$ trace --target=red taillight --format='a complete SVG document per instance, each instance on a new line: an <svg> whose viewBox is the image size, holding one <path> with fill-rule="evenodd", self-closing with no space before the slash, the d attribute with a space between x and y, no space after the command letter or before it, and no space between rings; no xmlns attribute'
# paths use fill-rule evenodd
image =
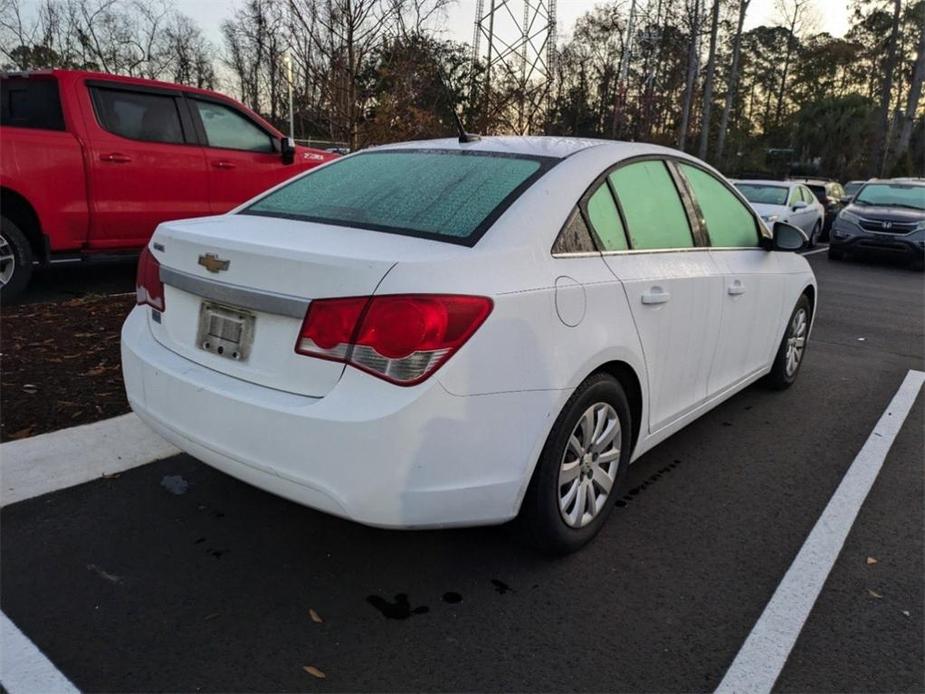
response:
<svg viewBox="0 0 925 694"><path fill-rule="evenodd" d="M141 305L147 304L159 311L165 311L164 288L159 275L160 265L149 249L145 246L139 257L136 279L136 304Z"/></svg>
<svg viewBox="0 0 925 694"><path fill-rule="evenodd" d="M386 380L401 385L413 385L426 379L469 339L491 312L493 304L490 298L474 296L414 294L315 300L310 303L296 346L297 353L348 363Z"/></svg>

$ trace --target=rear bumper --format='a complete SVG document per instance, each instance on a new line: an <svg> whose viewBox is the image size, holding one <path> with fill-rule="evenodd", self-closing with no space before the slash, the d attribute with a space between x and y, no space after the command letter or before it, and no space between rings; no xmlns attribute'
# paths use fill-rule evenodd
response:
<svg viewBox="0 0 925 694"><path fill-rule="evenodd" d="M253 485L307 506L369 525L406 528L501 523L515 516L543 443L567 393L562 391L533 391L462 397L449 394L435 378L413 388L398 388L348 367L339 383L323 399L300 396L242 381L193 363L156 343L149 330L145 309L135 307L121 331L123 371L129 403L140 418L176 446L205 463Z"/></svg>

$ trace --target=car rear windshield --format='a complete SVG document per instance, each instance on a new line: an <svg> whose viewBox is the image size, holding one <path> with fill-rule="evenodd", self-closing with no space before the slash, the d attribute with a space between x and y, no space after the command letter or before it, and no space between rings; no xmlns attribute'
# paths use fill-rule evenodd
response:
<svg viewBox="0 0 925 694"><path fill-rule="evenodd" d="M498 153L433 150L373 150L342 159L299 178L270 193L241 212L248 214L298 219L336 225L362 228L472 245L517 197L556 161L541 157L512 156Z"/></svg>
<svg viewBox="0 0 925 694"><path fill-rule="evenodd" d="M16 127L50 130L64 130L65 126L59 96L57 80L39 77L29 78L11 77L0 80L0 125Z"/></svg>
<svg viewBox="0 0 925 694"><path fill-rule="evenodd" d="M747 200L752 203L759 204L784 205L788 196L789 188L781 186L754 184L736 184L736 186Z"/></svg>
<svg viewBox="0 0 925 694"><path fill-rule="evenodd" d="M925 186L894 183L878 183L865 185L851 203L864 206L869 205L903 207L921 210L925 210Z"/></svg>

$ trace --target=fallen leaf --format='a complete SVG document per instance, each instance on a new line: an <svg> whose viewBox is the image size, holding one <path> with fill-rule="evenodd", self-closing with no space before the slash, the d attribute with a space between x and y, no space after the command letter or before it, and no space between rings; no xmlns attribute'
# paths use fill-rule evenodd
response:
<svg viewBox="0 0 925 694"><path fill-rule="evenodd" d="M910 611L906 610L901 610L902 614L907 617L910 617L911 615Z"/></svg>
<svg viewBox="0 0 925 694"><path fill-rule="evenodd" d="M121 473L104 473L102 476L103 479L117 479L119 478Z"/></svg>
<svg viewBox="0 0 925 694"><path fill-rule="evenodd" d="M883 595L871 589L868 589L868 594L872 597L878 599L882 599Z"/></svg>
<svg viewBox="0 0 925 694"><path fill-rule="evenodd" d="M24 384L22 387L22 391L31 394L37 393L38 389L36 385L30 384Z"/></svg>
<svg viewBox="0 0 925 694"><path fill-rule="evenodd" d="M314 677L320 679L326 679L326 674L322 671L314 666L303 666L303 670Z"/></svg>
<svg viewBox="0 0 925 694"><path fill-rule="evenodd" d="M12 433L8 437L13 440L25 438L31 436L35 427L34 424L24 428Z"/></svg>
<svg viewBox="0 0 925 694"><path fill-rule="evenodd" d="M869 565L873 565L878 563L878 561L876 558L868 556L866 560L866 564Z"/></svg>
<svg viewBox="0 0 925 694"><path fill-rule="evenodd" d="M216 618L221 614L217 612L216 613L212 613L208 615L204 618L204 621L209 621Z"/></svg>
<svg viewBox="0 0 925 694"><path fill-rule="evenodd" d="M309 609L309 615L313 622L318 623L322 623L324 621L314 609Z"/></svg>

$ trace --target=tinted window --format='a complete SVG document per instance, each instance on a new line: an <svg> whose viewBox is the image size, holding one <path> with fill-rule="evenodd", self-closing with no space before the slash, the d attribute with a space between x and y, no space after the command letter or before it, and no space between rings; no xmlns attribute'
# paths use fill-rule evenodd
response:
<svg viewBox="0 0 925 694"><path fill-rule="evenodd" d="M7 126L53 130L64 130L64 122L60 102L57 81L49 79L8 78L0 81L0 125Z"/></svg>
<svg viewBox="0 0 925 694"><path fill-rule="evenodd" d="M346 157L309 173L274 191L247 208L246 213L298 218L313 221L457 241L476 240L499 214L544 170L543 159L536 157L505 156L492 153L424 150L410 151L378 150Z"/></svg>
<svg viewBox="0 0 925 694"><path fill-rule="evenodd" d="M587 209L590 222L602 244L602 249L606 251L624 250L628 248L626 238L616 205L608 186L605 181L588 200Z"/></svg>
<svg viewBox="0 0 925 694"><path fill-rule="evenodd" d="M665 164L660 161L645 161L624 166L611 173L610 179L617 193L625 217L631 243L633 249L655 249L688 248L694 245L688 220L677 190Z"/></svg>
<svg viewBox="0 0 925 694"><path fill-rule="evenodd" d="M788 188L784 186L744 183L739 183L735 185L750 203L761 204L782 205L786 204L788 197Z"/></svg>
<svg viewBox="0 0 925 694"><path fill-rule="evenodd" d="M697 201L704 218L712 247L749 247L758 245L759 240L756 223L753 215L739 199L720 181L710 174L698 168L682 163L680 167L690 184L691 190Z"/></svg>
<svg viewBox="0 0 925 694"><path fill-rule="evenodd" d="M250 121L232 109L215 103L194 100L195 104L204 127L208 145L212 147L261 152L273 152L273 141L267 133Z"/></svg>
<svg viewBox="0 0 925 694"><path fill-rule="evenodd" d="M568 221L557 238L552 250L553 254L588 252L595 252L596 250L587 226L579 210L573 209Z"/></svg>
<svg viewBox="0 0 925 694"><path fill-rule="evenodd" d="M184 143L184 138L175 97L167 95L102 88L93 88L93 95L98 118L103 128L110 132L130 139L166 143Z"/></svg>

